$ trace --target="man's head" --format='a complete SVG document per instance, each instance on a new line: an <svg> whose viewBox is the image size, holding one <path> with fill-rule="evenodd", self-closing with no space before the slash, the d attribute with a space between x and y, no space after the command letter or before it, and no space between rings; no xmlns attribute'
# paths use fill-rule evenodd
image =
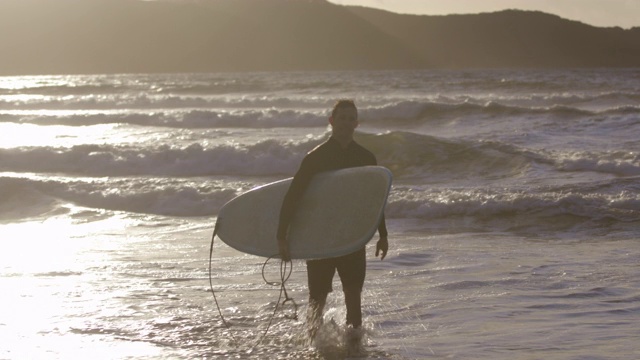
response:
<svg viewBox="0 0 640 360"><path fill-rule="evenodd" d="M353 100L339 100L335 105L332 111L331 117L329 119L330 125L331 123L333 137L342 142L347 143L352 140L355 129L358 125L358 114L356 106Z"/></svg>
<svg viewBox="0 0 640 360"><path fill-rule="evenodd" d="M332 118L335 117L338 111L344 108L351 108L355 109L357 114L357 109L354 101L350 99L341 99L336 102L333 108L331 115Z"/></svg>

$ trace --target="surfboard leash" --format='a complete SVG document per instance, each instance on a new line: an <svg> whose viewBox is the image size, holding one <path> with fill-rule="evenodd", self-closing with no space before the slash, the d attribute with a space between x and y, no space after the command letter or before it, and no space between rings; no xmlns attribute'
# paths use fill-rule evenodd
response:
<svg viewBox="0 0 640 360"><path fill-rule="evenodd" d="M262 270L262 275L263 279L267 285L276 286L280 286L280 293L273 312L270 318L267 326L257 344L253 348L258 347L266 337L271 327L278 310L284 308L285 304L289 302L293 305L293 314L284 314L285 318L292 320L298 320L298 306L294 299L287 294L286 283L290 277L293 271L293 262L291 266L287 266L287 262L280 260L280 282L271 282L266 279L265 272L265 268L269 261L279 255L272 255L263 263ZM283 299L284 294L284 301Z"/></svg>
<svg viewBox="0 0 640 360"><path fill-rule="evenodd" d="M273 312L271 316L268 324L263 334L256 344L252 348L252 350L262 343L270 329L278 309L284 307L286 303L290 302L293 306L293 313L289 315L284 313L285 318L293 320L298 320L298 305L293 298L289 297L286 287L286 283L293 272L293 262L291 262L291 266L287 266L287 262L280 260L280 282L271 282L266 279L265 273L265 269L269 261L279 255L278 254L268 257L262 267L262 277L266 284L280 287L280 293ZM209 265L209 270L208 268L210 290L211 290L218 313L225 327L230 328L231 324L226 320L222 312L213 287L212 274L212 261L213 249L215 238L218 232L218 222L216 221L210 244ZM234 336L234 341L237 342L237 341ZM284 301L282 299L284 294Z"/></svg>
<svg viewBox="0 0 640 360"><path fill-rule="evenodd" d="M212 258L214 242L216 236L218 231L218 222L216 221L213 232L210 245L209 264L208 271L209 283L211 292L213 296L216 307L220 317L223 323L226 328L230 328L230 324L226 320L222 313L221 309L214 291L212 277Z"/></svg>
<svg viewBox="0 0 640 360"><path fill-rule="evenodd" d="M286 283L289 279L292 274L293 270L293 262L291 262L291 266L288 266L288 262L280 260L280 282L272 282L268 281L265 275L265 270L267 263L278 255L274 255L266 259L263 265L262 270L262 275L263 279L267 285L276 286L280 286L280 296L276 305L276 307L279 306L284 307L286 303L290 302L293 306L293 313L289 315L285 313L285 317L292 320L297 320L298 306L294 299L289 296L286 287ZM284 294L284 300L281 302L283 296Z"/></svg>

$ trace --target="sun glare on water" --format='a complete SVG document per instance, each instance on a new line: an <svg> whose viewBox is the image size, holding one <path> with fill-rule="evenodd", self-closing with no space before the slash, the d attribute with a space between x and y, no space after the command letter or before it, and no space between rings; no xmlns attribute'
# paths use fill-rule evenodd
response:
<svg viewBox="0 0 640 360"><path fill-rule="evenodd" d="M7 123L0 125L0 149L7 149L21 147L50 146L53 147L67 147L86 143L88 139L103 139L107 140L105 136L115 125L100 125L88 127L83 127L71 128L64 126L53 125L44 127L30 124L23 124Z"/></svg>
<svg viewBox="0 0 640 360"><path fill-rule="evenodd" d="M115 241L115 237L123 238L122 233L128 224L127 220L117 217L90 222L80 222L68 216L59 216L40 221L30 221L0 225L0 284L3 294L0 298L0 337L5 344L12 344L9 348L0 345L0 358L82 358L105 359L122 354L129 356L153 355L156 351L153 345L115 342L105 335L77 333L74 329L83 329L85 319L76 315L80 312L89 315L100 311L102 299L111 295L100 288L100 284L108 282L111 275L104 264L109 262L112 253L118 251L124 240Z"/></svg>

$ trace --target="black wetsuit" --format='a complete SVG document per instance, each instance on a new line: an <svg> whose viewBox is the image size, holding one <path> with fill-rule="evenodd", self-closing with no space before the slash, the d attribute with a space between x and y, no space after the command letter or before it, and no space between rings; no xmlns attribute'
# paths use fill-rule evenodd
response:
<svg viewBox="0 0 640 360"><path fill-rule="evenodd" d="M278 231L278 239L286 238L286 234L290 223L300 201L313 176L322 172L360 166L377 165L376 157L371 152L352 140L346 148L342 148L339 142L331 138L308 153L303 160L296 174L284 199L281 210ZM364 247L351 254L336 258L307 261L307 266L309 281L309 293L311 298L322 298L332 291L331 283L336 269L344 286L361 291L364 283L366 268L366 259ZM347 308L347 322L355 326L361 326L361 316L358 301L358 308L351 309ZM380 236L387 237L387 232L384 215L378 227Z"/></svg>

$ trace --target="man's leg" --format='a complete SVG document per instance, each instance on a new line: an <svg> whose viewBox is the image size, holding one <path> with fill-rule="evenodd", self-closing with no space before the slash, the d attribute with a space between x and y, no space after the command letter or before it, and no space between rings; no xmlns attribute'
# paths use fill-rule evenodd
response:
<svg viewBox="0 0 640 360"><path fill-rule="evenodd" d="M346 322L347 326L351 326L354 328L359 328L362 324L361 297L361 288L349 288L345 287L343 290L344 292L346 308L347 312L346 317Z"/></svg>
<svg viewBox="0 0 640 360"><path fill-rule="evenodd" d="M362 324L361 298L361 294L364 283L366 270L366 256L364 248L356 252L340 258L337 263L337 268L342 284L345 299L346 311L347 309L346 323L354 328L359 328Z"/></svg>
<svg viewBox="0 0 640 360"><path fill-rule="evenodd" d="M331 259L324 259L322 260L311 260L307 261L307 269L309 293L309 303L307 313L307 322L309 338L312 342L323 321L323 312L328 294L332 291L332 281L335 271L335 265Z"/></svg>
<svg viewBox="0 0 640 360"><path fill-rule="evenodd" d="M366 255L364 248L356 252L337 259L337 268L342 284L344 294L347 313L346 318L347 328L345 334L345 343L348 356L359 356L365 353L362 343L363 332L361 328L362 322L361 295L366 273Z"/></svg>
<svg viewBox="0 0 640 360"><path fill-rule="evenodd" d="M309 303L307 313L308 335L310 340L314 339L317 332L323 322L323 311L325 306L328 293L322 294L316 294L315 297L309 296Z"/></svg>

